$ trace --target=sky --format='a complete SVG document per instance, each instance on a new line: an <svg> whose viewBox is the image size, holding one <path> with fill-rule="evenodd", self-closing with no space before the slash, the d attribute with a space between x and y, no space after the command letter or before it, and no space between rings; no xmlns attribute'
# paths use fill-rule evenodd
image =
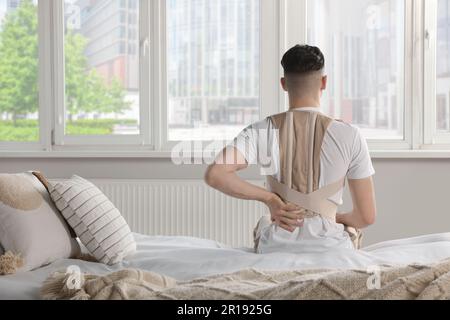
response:
<svg viewBox="0 0 450 320"><path fill-rule="evenodd" d="M6 2L8 1L4 0L0 0L0 21L3 21L3 18L5 14L6 8Z"/></svg>

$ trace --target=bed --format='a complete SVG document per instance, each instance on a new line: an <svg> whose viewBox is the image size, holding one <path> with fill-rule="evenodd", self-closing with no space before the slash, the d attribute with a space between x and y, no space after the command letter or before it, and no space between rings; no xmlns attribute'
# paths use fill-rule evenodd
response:
<svg viewBox="0 0 450 320"><path fill-rule="evenodd" d="M450 298L450 233L438 234L384 242L358 250L342 247L309 246L297 241L290 243L283 252L255 254L253 248L231 247L215 241L191 237L149 236L134 233L113 203L92 183L78 176L51 185L38 171L12 175L0 175L3 189L17 191L0 193L0 242L6 253L0 256L1 274L12 274L0 277L0 299L31 299L52 298L109 299L112 295L98 296L98 292L114 292L118 289L128 295L119 298L146 298L195 299L203 297L218 299L230 298L259 299L326 299L391 298L408 299L420 297L431 298ZM102 263L63 258L79 256L80 246L83 251ZM72 283L67 281L75 270L82 280L76 288L69 288ZM375 279L382 284L376 296L366 281Z"/></svg>
<svg viewBox="0 0 450 320"><path fill-rule="evenodd" d="M134 234L138 246L137 253L127 259L121 263L111 267L102 264L78 260L59 260L51 264L29 272L0 277L0 299L19 299L23 300L40 299L40 289L44 281L55 271L62 271L73 265L78 266L83 273L102 275L124 269L137 269L150 271L184 281L221 274L227 274L247 269L272 271L289 270L346 270L351 269L366 270L376 265L390 265L403 266L409 264L428 264L442 261L450 257L450 233L446 233L385 242L367 247L360 251L348 250L335 250L327 252L316 252L296 254L280 253L261 255L254 254L251 248L232 248L211 240L187 237L146 236L139 234Z"/></svg>

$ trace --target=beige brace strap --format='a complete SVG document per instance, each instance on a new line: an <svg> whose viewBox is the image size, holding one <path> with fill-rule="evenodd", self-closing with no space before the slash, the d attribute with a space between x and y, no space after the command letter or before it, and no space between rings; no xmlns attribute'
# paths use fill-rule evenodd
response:
<svg viewBox="0 0 450 320"><path fill-rule="evenodd" d="M285 161L286 161L285 168L286 168L285 183L287 187L292 188L292 174L293 164L292 162L294 146L292 130L294 125L294 120L293 113L289 111L286 115L286 119L288 124L284 126L284 130L286 130L285 136L287 137L287 145Z"/></svg>
<svg viewBox="0 0 450 320"><path fill-rule="evenodd" d="M284 184L282 184L269 175L268 180L268 186L271 192L278 194L284 200L295 204L307 210L320 215L328 219L333 220L336 218L337 204L327 199L340 191L344 184L345 179L341 179L340 181L336 182L309 194L305 194L289 188Z"/></svg>

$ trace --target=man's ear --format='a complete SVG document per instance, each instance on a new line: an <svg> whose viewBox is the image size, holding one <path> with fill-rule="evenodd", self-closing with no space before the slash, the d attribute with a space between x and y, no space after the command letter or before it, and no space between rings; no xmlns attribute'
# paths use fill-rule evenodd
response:
<svg viewBox="0 0 450 320"><path fill-rule="evenodd" d="M282 77L280 81L281 85L283 89L283 90L287 92L288 91L287 86L286 78L284 77Z"/></svg>
<svg viewBox="0 0 450 320"><path fill-rule="evenodd" d="M323 91L327 89L328 78L326 75L322 77L322 81L321 90Z"/></svg>

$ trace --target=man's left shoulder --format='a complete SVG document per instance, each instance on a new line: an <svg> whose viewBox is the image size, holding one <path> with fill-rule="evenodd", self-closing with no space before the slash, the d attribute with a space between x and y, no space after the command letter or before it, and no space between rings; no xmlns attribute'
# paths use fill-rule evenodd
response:
<svg viewBox="0 0 450 320"><path fill-rule="evenodd" d="M360 129L356 126L344 120L338 119L334 119L330 125L329 130L334 136L339 137L339 140L344 140L350 142L348 143L353 143L353 142L360 134Z"/></svg>
<svg viewBox="0 0 450 320"><path fill-rule="evenodd" d="M332 118L332 124L338 128L343 129L341 130L355 131L360 130L356 126L347 121L342 119L338 119Z"/></svg>

